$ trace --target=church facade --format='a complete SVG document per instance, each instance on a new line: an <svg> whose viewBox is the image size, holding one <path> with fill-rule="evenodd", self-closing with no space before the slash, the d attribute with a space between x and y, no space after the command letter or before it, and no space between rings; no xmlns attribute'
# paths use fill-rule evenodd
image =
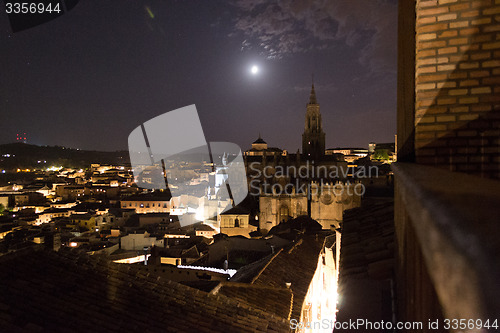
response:
<svg viewBox="0 0 500 333"><path fill-rule="evenodd" d="M261 232L265 234L273 227L281 223L302 215L308 215L322 225L323 229L335 229L339 227L343 217L343 211L360 206L361 198L360 183L347 183L342 182L330 183L322 183L312 182L309 187L306 193L294 193L290 194L282 193L264 193L259 196L259 225Z"/></svg>

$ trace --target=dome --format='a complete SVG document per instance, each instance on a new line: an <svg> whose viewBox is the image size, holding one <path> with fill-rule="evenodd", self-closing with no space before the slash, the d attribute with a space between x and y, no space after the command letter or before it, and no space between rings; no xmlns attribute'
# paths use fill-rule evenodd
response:
<svg viewBox="0 0 500 333"><path fill-rule="evenodd" d="M259 137L255 142L254 140L253 144L267 144L259 135Z"/></svg>

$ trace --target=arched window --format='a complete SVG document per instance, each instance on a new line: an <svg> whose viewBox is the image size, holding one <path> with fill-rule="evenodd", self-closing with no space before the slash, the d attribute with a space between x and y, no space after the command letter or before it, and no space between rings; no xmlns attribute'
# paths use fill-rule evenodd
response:
<svg viewBox="0 0 500 333"><path fill-rule="evenodd" d="M240 227L239 219L237 218L236 217L234 226L238 228Z"/></svg>

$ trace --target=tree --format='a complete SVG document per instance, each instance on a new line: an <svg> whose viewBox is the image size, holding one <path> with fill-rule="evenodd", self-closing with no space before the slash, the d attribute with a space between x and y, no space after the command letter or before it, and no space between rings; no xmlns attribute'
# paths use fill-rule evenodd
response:
<svg viewBox="0 0 500 333"><path fill-rule="evenodd" d="M389 158L389 154L387 149L376 149L373 156L373 159L382 160L388 160Z"/></svg>

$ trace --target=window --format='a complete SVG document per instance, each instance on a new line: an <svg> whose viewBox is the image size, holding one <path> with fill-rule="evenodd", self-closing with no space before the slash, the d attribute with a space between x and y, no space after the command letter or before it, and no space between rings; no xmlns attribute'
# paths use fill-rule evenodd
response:
<svg viewBox="0 0 500 333"><path fill-rule="evenodd" d="M296 207L296 214L297 216L302 215L302 207L300 202L297 202Z"/></svg>
<svg viewBox="0 0 500 333"><path fill-rule="evenodd" d="M311 317L312 304L308 303L304 306L303 313L303 317L305 322L310 322L312 318Z"/></svg>
<svg viewBox="0 0 500 333"><path fill-rule="evenodd" d="M289 210L287 206L286 205L282 205L280 208L279 213L279 218L278 222L281 223L281 222L285 222L288 220L289 216Z"/></svg>

